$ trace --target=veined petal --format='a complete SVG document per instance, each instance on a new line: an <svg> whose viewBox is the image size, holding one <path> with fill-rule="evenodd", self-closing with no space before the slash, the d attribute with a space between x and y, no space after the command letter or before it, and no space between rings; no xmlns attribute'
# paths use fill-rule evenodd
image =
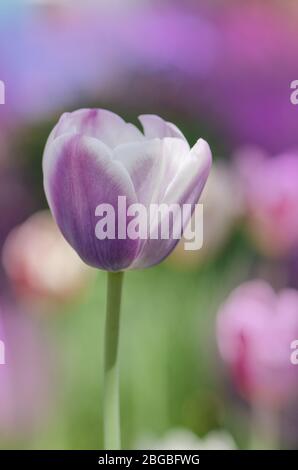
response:
<svg viewBox="0 0 298 470"><path fill-rule="evenodd" d="M109 148L113 148L122 143L145 140L144 136L137 127L130 123L126 123L120 116L110 111L102 109L80 109L80 110L70 113L63 114L54 130L53 138L55 138L66 133L77 133L96 138L106 144Z"/></svg>
<svg viewBox="0 0 298 470"><path fill-rule="evenodd" d="M185 204L191 204L194 210L195 205L198 201L208 177L210 171L212 158L209 145L201 138L192 149L182 166L169 186L161 203L169 204L179 204L181 208ZM147 239L137 257L131 268L142 268L151 266L160 262L172 251L179 240L171 238L167 239ZM189 220L184 220L184 225L181 229L181 235Z"/></svg>
<svg viewBox="0 0 298 470"><path fill-rule="evenodd" d="M157 138L172 137L179 138L187 142L182 132L178 128L177 126L172 123L166 121L156 115L140 115L139 120L143 126L145 137L149 139Z"/></svg>
<svg viewBox="0 0 298 470"><path fill-rule="evenodd" d="M120 145L115 148L113 154L115 159L119 161L127 170L130 175L138 197L138 201L146 206L150 203L157 203L162 200L169 186L183 165L188 153L188 146L183 140L175 138L165 138L163 139L154 139L143 142L129 143Z"/></svg>
<svg viewBox="0 0 298 470"><path fill-rule="evenodd" d="M51 210L64 236L85 262L94 267L111 271L117 271L127 268L134 260L138 247L139 241L127 239L123 240L117 240L118 220L117 214L118 202L118 196L126 196L127 206L138 201L131 181L122 165L112 160L110 151L107 146L95 139L76 134L58 137L46 148L43 162L45 190ZM95 228L98 220L95 214L96 207L101 203L110 204L114 208L115 216L116 239L110 239L98 240L95 235Z"/></svg>
<svg viewBox="0 0 298 470"><path fill-rule="evenodd" d="M161 165L162 143L161 139L153 139L143 142L136 142L123 144L116 147L113 152L113 158L121 164L128 172L137 195L138 202L146 206L150 203L158 181L160 177Z"/></svg>
<svg viewBox="0 0 298 470"><path fill-rule="evenodd" d="M199 139L190 152L187 158L184 160L183 165L176 177L169 186L165 195L164 202L169 204L176 202L180 204L191 203L197 203L207 179L211 168L212 156L210 148L207 142L203 139Z"/></svg>

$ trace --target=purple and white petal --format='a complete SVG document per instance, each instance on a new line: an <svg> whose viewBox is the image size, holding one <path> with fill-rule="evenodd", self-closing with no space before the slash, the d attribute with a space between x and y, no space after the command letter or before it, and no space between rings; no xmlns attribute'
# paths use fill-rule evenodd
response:
<svg viewBox="0 0 298 470"><path fill-rule="evenodd" d="M113 271L126 269L135 258L138 248L139 240L123 239L117 240L118 220L117 216L118 196L126 196L127 205L137 202L135 191L127 172L119 162L112 160L110 150L102 143L94 138L74 134L57 137L46 150L44 157L44 185L49 204L57 223L66 239L86 263L97 268ZM95 237L95 230L97 219L95 212L96 207L101 203L110 204L115 209L116 223L116 238L100 240Z"/></svg>
<svg viewBox="0 0 298 470"><path fill-rule="evenodd" d="M188 146L183 140L175 138L166 138L162 140L158 139L154 139L142 142L123 144L115 148L113 152L114 158L124 165L130 175L138 197L138 201L146 206L150 203L157 203L162 200L169 186L176 176L185 161L189 152Z"/></svg>
<svg viewBox="0 0 298 470"><path fill-rule="evenodd" d="M184 204L191 204L193 211L198 201L208 177L210 170L212 159L211 152L208 144L201 138L192 149L177 173L176 176L168 188L161 203L169 205L178 203L181 208ZM174 249L179 240L170 237L169 239L161 239L161 236L157 240L150 238L144 243L136 261L133 263L132 268L143 268L151 266L160 262ZM181 236L183 231L190 219L190 218L183 220L183 224L181 227ZM157 230L154 222L150 228L151 233ZM173 229L173 224L170 222L170 228Z"/></svg>
<svg viewBox="0 0 298 470"><path fill-rule="evenodd" d="M198 200L208 177L211 168L212 160L212 156L210 148L207 142L200 138L193 147L177 173L175 178L168 187L163 202L170 204L174 202L181 204L190 203L196 203Z"/></svg>
<svg viewBox="0 0 298 470"><path fill-rule="evenodd" d="M121 117L111 111L100 109L82 109L74 112L63 114L55 128L54 137L55 138L66 133L77 133L96 138L106 144L109 148L113 148L122 143L138 141L144 141L145 137L137 127L130 123L126 123Z"/></svg>
<svg viewBox="0 0 298 470"><path fill-rule="evenodd" d="M139 120L143 126L144 132L145 137L149 139L170 137L179 138L187 142L182 132L178 128L177 126L172 123L166 121L156 115L140 115Z"/></svg>
<svg viewBox="0 0 298 470"><path fill-rule="evenodd" d="M162 166L162 160L161 156L163 143L160 139L154 139L143 142L137 142L122 144L116 147L113 152L113 156L114 160L119 162L127 171L135 189L138 201L140 203L147 207L150 203L154 194L158 180L159 180Z"/></svg>

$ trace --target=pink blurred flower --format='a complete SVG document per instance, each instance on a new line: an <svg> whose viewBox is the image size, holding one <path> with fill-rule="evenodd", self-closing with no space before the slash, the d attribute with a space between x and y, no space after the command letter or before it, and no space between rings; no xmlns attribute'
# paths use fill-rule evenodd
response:
<svg viewBox="0 0 298 470"><path fill-rule="evenodd" d="M232 292L220 309L217 321L217 337L220 353L230 370L237 387L244 396L253 403L263 404L267 406L279 407L297 393L298 379L298 368L291 363L291 343L298 338L298 291L290 289L284 289L277 295L268 284L260 280L255 280L242 285Z"/></svg>
<svg viewBox="0 0 298 470"><path fill-rule="evenodd" d="M41 211L30 217L26 222L12 230L7 238L3 250L3 264L8 276L16 288L19 294L32 298L44 298L60 300L69 298L84 287L90 278L91 272L64 239L48 211Z"/></svg>
<svg viewBox="0 0 298 470"><path fill-rule="evenodd" d="M290 153L279 155L273 159L256 150L247 150L239 153L237 157L238 168L243 187L248 217L249 230L258 248L267 255L276 256L284 256L298 249L298 153Z"/></svg>

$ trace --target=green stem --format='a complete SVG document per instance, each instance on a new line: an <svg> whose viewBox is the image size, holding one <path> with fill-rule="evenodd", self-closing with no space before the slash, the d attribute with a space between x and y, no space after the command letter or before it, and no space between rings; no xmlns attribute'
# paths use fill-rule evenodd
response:
<svg viewBox="0 0 298 470"><path fill-rule="evenodd" d="M119 337L120 313L122 285L123 279L123 272L108 272L107 302L105 333L105 347L104 370L104 445L106 450L120 450L121 446L120 433L120 415L119 392L118 350Z"/></svg>

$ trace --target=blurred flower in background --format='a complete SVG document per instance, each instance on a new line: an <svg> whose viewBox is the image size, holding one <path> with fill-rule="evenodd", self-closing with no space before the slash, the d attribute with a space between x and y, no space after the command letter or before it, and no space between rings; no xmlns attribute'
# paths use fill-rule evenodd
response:
<svg viewBox="0 0 298 470"><path fill-rule="evenodd" d="M217 339L220 353L230 372L237 389L248 401L250 405L250 441L249 448L254 449L279 449L282 444L284 430L282 426L282 417L288 409L295 407L295 400L298 384L298 368L291 362L292 350L292 344L298 337L298 292L293 289L283 289L277 295L268 283L260 280L255 280L243 284L233 291L219 310L217 321Z"/></svg>
<svg viewBox="0 0 298 470"><path fill-rule="evenodd" d="M8 236L3 249L3 264L7 274L18 294L28 299L67 300L77 295L89 283L92 273L79 258L75 252L64 239L54 221L49 211L41 211L33 215L21 225L16 227Z"/></svg>
<svg viewBox="0 0 298 470"><path fill-rule="evenodd" d="M239 177L244 195L249 231L256 245L262 254L275 257L286 257L298 250L298 153L294 151L279 155L271 158L260 150L248 148L238 152L235 157Z"/></svg>
<svg viewBox="0 0 298 470"><path fill-rule="evenodd" d="M298 384L298 370L291 362L291 344L298 336L298 292L291 289L285 289L276 294L268 284L263 281L256 280L245 283L232 292L219 311L217 325L217 338L221 355L229 367L236 384L243 395L251 402L279 408L295 396Z"/></svg>

